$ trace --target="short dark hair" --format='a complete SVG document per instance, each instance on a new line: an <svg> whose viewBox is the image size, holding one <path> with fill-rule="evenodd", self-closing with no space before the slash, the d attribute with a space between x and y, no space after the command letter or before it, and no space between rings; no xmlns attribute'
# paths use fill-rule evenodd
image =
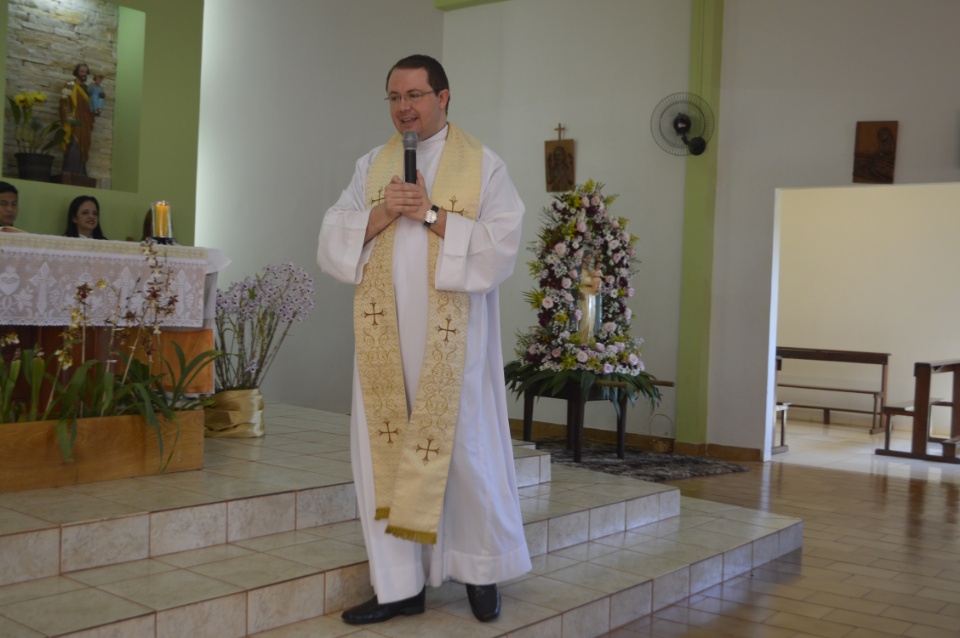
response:
<svg viewBox="0 0 960 638"><path fill-rule="evenodd" d="M18 189L13 185L9 183L4 181L0 181L0 194L8 192L11 192L18 196Z"/></svg>
<svg viewBox="0 0 960 638"><path fill-rule="evenodd" d="M79 76L79 69L82 67L86 67L88 71L88 75L89 73L89 65L85 63L81 62L76 65L73 71L73 76L78 78Z"/></svg>
<svg viewBox="0 0 960 638"><path fill-rule="evenodd" d="M389 85L389 79L395 69L426 69L428 77L428 82L433 90L438 93L443 90L449 90L449 84L447 76L441 63L434 58L430 56L422 54L416 54L403 58L393 65L387 75L386 84ZM445 111L449 111L450 96L448 98Z"/></svg>
<svg viewBox="0 0 960 638"><path fill-rule="evenodd" d="M99 214L100 208L98 200L92 196L81 195L75 198L69 206L67 216L67 226L64 235L70 237L79 237L79 232L74 218L83 204L89 201L93 202ZM103 233L99 222L93 232L93 239L107 239Z"/></svg>

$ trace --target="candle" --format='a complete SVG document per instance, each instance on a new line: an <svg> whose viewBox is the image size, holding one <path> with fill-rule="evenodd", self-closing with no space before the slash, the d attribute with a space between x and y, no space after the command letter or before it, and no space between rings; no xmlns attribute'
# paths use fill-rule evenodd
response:
<svg viewBox="0 0 960 638"><path fill-rule="evenodd" d="M170 206L166 201L154 202L154 236L164 238L171 237L172 233L170 222Z"/></svg>

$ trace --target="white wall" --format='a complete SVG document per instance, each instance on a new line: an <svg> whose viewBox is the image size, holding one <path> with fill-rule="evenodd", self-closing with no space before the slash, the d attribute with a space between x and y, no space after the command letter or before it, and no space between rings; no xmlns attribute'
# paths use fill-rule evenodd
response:
<svg viewBox="0 0 960 638"><path fill-rule="evenodd" d="M686 90L688 83L690 3L673 0L512 0L447 13L444 24L444 64L450 77L453 95L450 118L480 137L506 160L511 176L525 201L524 244L514 276L500 288L505 358L514 359L515 334L532 326L537 318L521 295L535 286L524 264L534 257L526 247L541 225L540 211L554 200L545 190L544 141L558 138L554 129L561 121L567 129L563 138L576 141L576 181L592 178L605 182L605 193L621 195L611 208L612 213L629 218L629 230L638 236L639 273L634 279L632 332L645 339L643 358L650 372L664 379L676 379L684 171L684 160L659 150L650 133L650 116L658 102L669 93ZM667 390L661 407L654 416L643 401L628 410L628 431L673 436L674 392ZM602 402L587 404L587 426L613 429L616 420L612 407ZM537 402L534 419L562 424L566 419L565 402L543 399ZM522 402L513 402L511 416L522 417Z"/></svg>
<svg viewBox="0 0 960 638"><path fill-rule="evenodd" d="M210 0L205 0L196 233L197 245L220 247L234 262L220 276L221 287L260 270L265 264L292 261L313 273L317 289L317 308L307 322L294 326L264 384L266 399L343 412L349 411L353 350L352 327L352 289L320 273L315 256L321 216L349 183L356 159L389 137L394 132L384 99L386 74L393 62L414 52L440 56L443 14L428 0Z"/></svg>
<svg viewBox="0 0 960 638"><path fill-rule="evenodd" d="M889 401L912 400L914 362L960 358L960 283L955 276L960 270L960 252L955 245L960 233L960 217L956 210L960 195L960 183L785 190L781 193L780 296L777 342L788 346L890 352ZM880 373L877 366L796 361L785 361L779 380L792 383L878 389ZM869 397L783 388L778 393L779 399L797 402L871 409ZM950 398L950 375L938 375L933 379L933 395ZM871 416L837 413L831 420L867 423ZM934 425L948 429L948 410L934 410ZM806 415L820 420L823 412Z"/></svg>
<svg viewBox="0 0 960 638"><path fill-rule="evenodd" d="M607 193L622 195L611 210L630 219L629 229L639 236L640 273L635 282L633 333L646 338L644 358L651 373L675 380L684 161L658 150L649 134L649 117L658 101L668 93L686 90L690 9L687 2L615 0L514 0L445 13L433 10L431 1L205 0L197 243L222 247L235 262L221 277L227 284L273 261L292 260L315 271L320 304L309 324L295 327L264 387L267 398L345 412L349 408L352 353L351 290L318 273L314 256L321 215L349 182L355 159L393 133L386 108L381 101L386 71L396 59L417 51L440 57L452 82L450 119L479 137L503 157L529 211L516 274L501 290L505 358L512 359L516 330L528 328L536 318L521 296L533 286L524 263L532 257L525 244L535 237L540 209L552 201L544 186L543 141L557 138L554 129L561 121L577 144L577 180L593 177L607 182ZM647 408L629 410L629 430L672 435L673 394L669 391L656 419ZM612 428L616 419L609 404L590 404L589 424ZM534 416L539 420L565 422L563 403L543 400ZM522 414L519 404L512 405L513 416Z"/></svg>
<svg viewBox="0 0 960 638"><path fill-rule="evenodd" d="M640 236L634 331L645 338L648 369L665 378L676 378L683 173L683 161L657 150L649 134L649 116L661 96L687 87L690 4L676 0L512 0L441 14L430 0L205 0L197 242L222 248L237 262L224 275L233 280L269 262L289 259L315 270L321 301L313 319L292 336L266 387L268 398L336 410L348 410L352 342L349 320L350 289L323 278L313 264L319 218L347 184L356 158L392 133L382 98L384 75L391 62L410 52L411 33L419 51L439 56L450 71L452 90L451 118L479 136L504 157L529 209L525 237L532 240L539 209L550 201L543 188L542 147L560 121L577 143L578 177L603 179L620 198L613 211L631 219L631 230ZM959 180L960 84L953 81L960 45L953 32L960 21L960 4L954 0L806 0L802 2L726 0L722 91L718 143L719 163L711 329L709 439L713 444L762 447L772 399L772 345L775 334L775 190L780 187L849 185L856 120L892 119L900 121L896 178L898 183ZM511 336L534 318L520 296L531 286L523 264L502 291L504 351L512 355ZM672 433L673 404L668 400L663 417L650 424L642 410L630 410L630 431ZM558 401L541 401L535 418L562 423L563 407Z"/></svg>
<svg viewBox="0 0 960 638"><path fill-rule="evenodd" d="M806 0L802 2L771 2L767 0L725 0L723 64L711 338L709 437L712 443L755 448L771 412L773 365L770 334L775 334L774 285L775 189L781 187L850 185L855 127L857 120L899 120L896 183L957 181L960 176L958 152L960 83L953 82L960 45L953 32L960 21L960 3L950 0Z"/></svg>

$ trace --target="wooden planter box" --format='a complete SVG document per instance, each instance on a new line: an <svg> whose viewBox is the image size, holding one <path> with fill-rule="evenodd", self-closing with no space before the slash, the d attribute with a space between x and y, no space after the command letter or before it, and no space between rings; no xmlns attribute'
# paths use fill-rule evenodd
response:
<svg viewBox="0 0 960 638"><path fill-rule="evenodd" d="M204 419L202 410L179 411L180 433L175 449L176 424L163 424L163 456L161 460L156 431L147 427L141 416L120 416L79 419L72 462L64 462L56 439L55 421L0 424L0 493L86 483L157 474L173 448L173 455L166 468L165 473L199 469L203 467Z"/></svg>

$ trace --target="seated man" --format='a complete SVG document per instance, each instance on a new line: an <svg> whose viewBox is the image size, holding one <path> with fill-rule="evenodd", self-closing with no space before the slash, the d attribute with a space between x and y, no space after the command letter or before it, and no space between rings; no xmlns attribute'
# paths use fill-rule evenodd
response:
<svg viewBox="0 0 960 638"><path fill-rule="evenodd" d="M0 232L24 232L14 226L18 213L18 190L11 184L6 182L0 181Z"/></svg>

